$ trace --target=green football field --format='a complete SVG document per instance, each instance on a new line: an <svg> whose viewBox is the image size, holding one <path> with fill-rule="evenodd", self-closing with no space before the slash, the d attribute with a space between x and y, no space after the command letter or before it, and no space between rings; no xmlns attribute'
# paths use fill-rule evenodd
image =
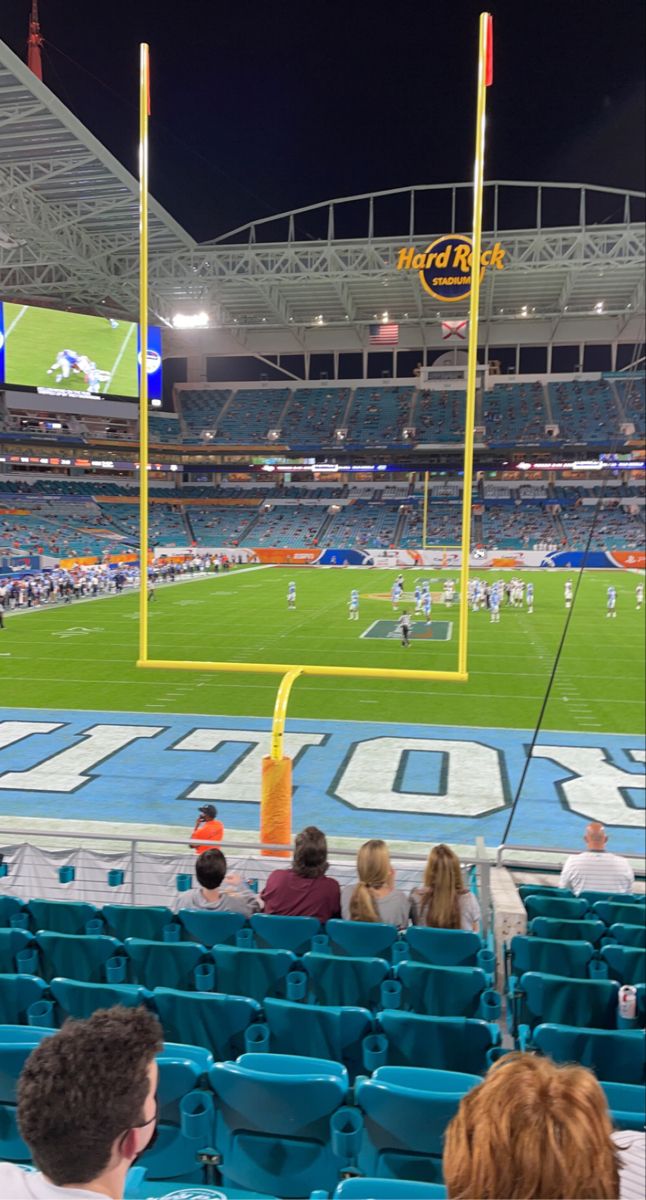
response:
<svg viewBox="0 0 646 1200"><path fill-rule="evenodd" d="M71 349L95 362L99 369L110 373L111 377L100 389L116 396L138 396L138 387L136 326L129 322L119 322L117 328L113 328L108 319L4 303L5 349L5 376L9 383L39 387L61 387L84 392L86 385L82 374L72 373L67 380L56 383L57 372L48 373L61 349Z"/></svg>
<svg viewBox="0 0 646 1200"><path fill-rule="evenodd" d="M457 652L457 604L449 611L435 599L433 621L453 624L436 630L449 639L418 638L405 650L396 638L363 637L375 623L395 620L388 592L397 572L389 570L294 568L255 568L158 588L150 610L150 657L180 660L300 663L423 669L455 669ZM5 706L261 716L272 714L279 676L137 669L138 596L128 592L123 596L6 616L6 630L0 634L0 668ZM563 600L564 573L536 571L523 573L535 586L534 613L503 607L499 625L492 625L487 610L469 614L469 683L305 677L294 685L288 715L298 717L529 728L537 721L567 615ZM644 577L617 571L594 571L583 576L543 724L547 728L576 732L641 733L644 728L644 610L636 612L635 589ZM606 591L611 582L618 589L617 619L606 618ZM353 586L361 592L360 620L348 620L348 599ZM297 586L297 608L287 610L287 584L293 577ZM439 594L443 580L441 571L426 571L433 593ZM404 571L406 593L411 593L419 571ZM387 633L391 626L381 624L374 631Z"/></svg>

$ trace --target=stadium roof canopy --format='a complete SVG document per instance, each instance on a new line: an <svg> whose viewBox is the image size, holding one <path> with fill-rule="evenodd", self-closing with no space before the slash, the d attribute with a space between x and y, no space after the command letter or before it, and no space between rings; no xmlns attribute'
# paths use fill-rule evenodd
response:
<svg viewBox="0 0 646 1200"><path fill-rule="evenodd" d="M135 312L137 302L138 183L134 178L4 43L0 41L0 275L3 297L93 308L104 303ZM150 206L150 243L154 254L190 249L195 242L154 200ZM125 260L129 264L124 275L120 269Z"/></svg>
<svg viewBox="0 0 646 1200"><path fill-rule="evenodd" d="M166 353L278 354L365 350L371 323L387 320L399 324L399 349L441 345L439 318L467 316L467 303L442 304L423 291L416 271L395 269L400 249L408 245L424 251L439 235L471 229L471 184L429 185L337 199L245 225L208 243L198 244L157 202L150 201L150 312L168 326ZM138 285L138 182L4 44L0 42L0 276L3 298L122 313L136 318ZM499 181L486 183L483 244L501 243L505 250L505 270L486 270L482 292L482 340L491 347L518 344L641 343L644 339L645 195L582 185ZM208 313L210 329L188 331L170 329L174 314L202 311Z"/></svg>

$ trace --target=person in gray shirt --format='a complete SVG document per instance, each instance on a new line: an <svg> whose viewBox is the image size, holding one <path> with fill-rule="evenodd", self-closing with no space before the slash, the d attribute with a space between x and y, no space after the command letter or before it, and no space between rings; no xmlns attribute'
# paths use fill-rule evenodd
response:
<svg viewBox="0 0 646 1200"><path fill-rule="evenodd" d="M195 865L195 872L198 885L187 892L180 893L175 903L175 911L188 908L213 911L224 911L241 913L247 918L262 908L262 903L257 895L236 875L227 876L227 863L224 855L218 848L212 848L198 855Z"/></svg>
<svg viewBox="0 0 646 1200"><path fill-rule="evenodd" d="M342 887L341 898L342 917L349 920L379 922L396 925L398 929L405 929L411 921L411 902L409 897L395 887L395 873L391 864L387 845L381 839L371 839L360 847L357 857L358 882Z"/></svg>

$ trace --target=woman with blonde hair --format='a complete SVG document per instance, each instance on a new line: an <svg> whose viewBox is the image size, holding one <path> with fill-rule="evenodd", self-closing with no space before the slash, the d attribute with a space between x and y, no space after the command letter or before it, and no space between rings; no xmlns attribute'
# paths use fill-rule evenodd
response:
<svg viewBox="0 0 646 1200"><path fill-rule="evenodd" d="M512 1053L499 1060L491 1069L483 1082L462 1098L458 1111L446 1129L442 1169L450 1200L516 1200L616 1200L620 1195L619 1178L620 1160L612 1136L613 1131L603 1090L593 1074L583 1067L572 1065L558 1066L549 1059L527 1054Z"/></svg>
<svg viewBox="0 0 646 1200"><path fill-rule="evenodd" d="M381 922L395 925L400 929L406 928L410 921L411 903L405 893L395 888L394 883L395 872L391 864L387 845L382 839L371 839L361 846L357 855L357 867L358 883L344 886L341 895L342 918L358 921Z"/></svg>
<svg viewBox="0 0 646 1200"><path fill-rule="evenodd" d="M438 928L461 929L478 933L480 924L480 909L477 899L465 886L459 859L448 846L441 844L430 850L424 875L423 887L412 890L411 897L414 924L424 925Z"/></svg>

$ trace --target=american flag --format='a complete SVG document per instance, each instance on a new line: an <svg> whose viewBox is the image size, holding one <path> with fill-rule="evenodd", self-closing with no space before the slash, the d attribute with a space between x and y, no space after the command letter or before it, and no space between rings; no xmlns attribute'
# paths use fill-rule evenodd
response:
<svg viewBox="0 0 646 1200"><path fill-rule="evenodd" d="M394 323L381 323L369 325L369 344L376 346L389 346L398 345L399 335L399 326Z"/></svg>

